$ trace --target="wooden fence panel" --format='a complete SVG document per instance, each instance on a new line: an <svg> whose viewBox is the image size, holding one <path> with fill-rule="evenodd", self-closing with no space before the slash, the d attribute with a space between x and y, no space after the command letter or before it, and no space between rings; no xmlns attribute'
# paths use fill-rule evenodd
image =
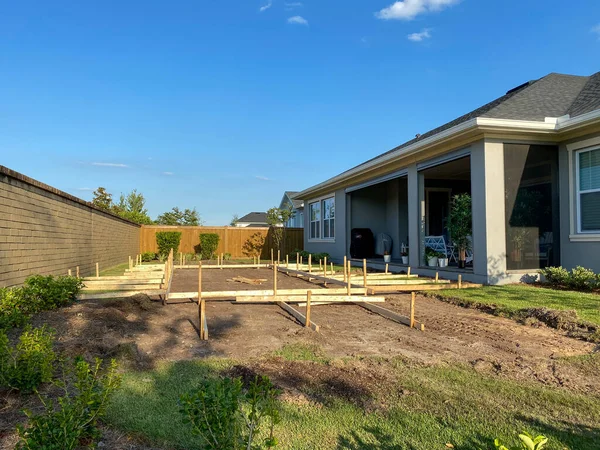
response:
<svg viewBox="0 0 600 450"><path fill-rule="evenodd" d="M250 256L248 252L248 243L253 241L259 244L264 238L264 244L259 247L261 259L270 259L270 249L276 250L275 242L272 231L268 228L240 227L195 227L173 226L142 226L140 234L140 253L147 252L157 252L156 233L163 231L177 231L182 233L179 251L185 253L197 253L195 248L199 243L199 234L204 233L215 233L219 235L219 245L216 253L230 253L233 258L242 258ZM284 232L286 233L285 244L281 250L282 258L286 253L290 253L296 249L303 249L304 237L302 228L287 228Z"/></svg>

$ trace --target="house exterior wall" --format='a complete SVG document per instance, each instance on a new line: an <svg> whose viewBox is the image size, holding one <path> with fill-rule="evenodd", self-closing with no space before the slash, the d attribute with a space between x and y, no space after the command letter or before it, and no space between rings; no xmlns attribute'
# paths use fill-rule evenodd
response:
<svg viewBox="0 0 600 450"><path fill-rule="evenodd" d="M95 273L95 262L103 269L128 261L128 257L139 253L140 226L97 209L81 200L8 169L0 167L0 287L19 285L30 275L66 275L70 268L75 275L76 266L80 266L80 275L85 276Z"/></svg>
<svg viewBox="0 0 600 450"><path fill-rule="evenodd" d="M575 152L581 149L600 146L600 132L567 141L561 143L559 147L559 174L560 204L560 233L561 265L566 268L571 269L579 265L593 270L598 273L600 269L600 236L594 236L582 234L577 234L576 193L576 181Z"/></svg>
<svg viewBox="0 0 600 450"><path fill-rule="evenodd" d="M346 223L346 219L348 206L346 200L346 194L344 189L340 189L332 193L335 198L335 240L310 240L310 211L309 206L315 199L305 201L304 228L304 249L309 252L313 253L324 252L329 253L333 260L337 262L342 261L344 256L347 252L346 249L349 248L348 235Z"/></svg>

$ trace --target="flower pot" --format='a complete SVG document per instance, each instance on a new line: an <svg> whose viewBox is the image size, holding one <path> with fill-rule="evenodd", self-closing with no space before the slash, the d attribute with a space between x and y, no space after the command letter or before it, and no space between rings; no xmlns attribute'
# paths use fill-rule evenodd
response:
<svg viewBox="0 0 600 450"><path fill-rule="evenodd" d="M384 262L386 263L390 263L391 261L391 255L383 255Z"/></svg>
<svg viewBox="0 0 600 450"><path fill-rule="evenodd" d="M403 256L401 257L402 259L402 264L403 264L407 265L408 263L408 256Z"/></svg>
<svg viewBox="0 0 600 450"><path fill-rule="evenodd" d="M428 258L428 266L431 267L436 267L438 263L438 257L430 257L432 258Z"/></svg>
<svg viewBox="0 0 600 450"><path fill-rule="evenodd" d="M440 268L447 267L448 265L448 258L438 258L438 264Z"/></svg>

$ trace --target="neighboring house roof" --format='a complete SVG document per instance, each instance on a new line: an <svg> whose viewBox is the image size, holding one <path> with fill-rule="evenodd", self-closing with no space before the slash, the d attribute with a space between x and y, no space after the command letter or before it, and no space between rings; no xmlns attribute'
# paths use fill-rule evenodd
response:
<svg viewBox="0 0 600 450"><path fill-rule="evenodd" d="M285 200L286 196L292 205L294 209L298 210L303 208L304 206L304 202L300 199L294 199L293 197L299 193L299 191L286 191L282 200L281 204L283 204Z"/></svg>
<svg viewBox="0 0 600 450"><path fill-rule="evenodd" d="M238 219L238 222L244 223L259 224L263 224L267 223L267 213L265 212L252 212Z"/></svg>
<svg viewBox="0 0 600 450"><path fill-rule="evenodd" d="M510 90L504 95L480 107L441 126L422 134L345 172L323 183L296 194L296 198L301 199L315 189L359 172L364 166L365 170L373 165L378 160L384 161L396 155L401 155L404 149L415 151L439 137L444 137L456 127L457 131L464 131L464 126L476 127L482 124L500 126L501 120L524 121L520 125L523 130L530 125L524 122L538 122L544 126L533 124L529 129L551 131L569 125L569 120L593 112L600 112L600 72L589 76L577 76L552 73L542 78L525 83ZM547 118L561 119L547 122Z"/></svg>

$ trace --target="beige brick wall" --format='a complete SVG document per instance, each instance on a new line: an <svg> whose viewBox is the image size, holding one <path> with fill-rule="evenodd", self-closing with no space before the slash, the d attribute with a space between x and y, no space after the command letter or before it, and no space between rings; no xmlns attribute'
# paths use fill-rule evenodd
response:
<svg viewBox="0 0 600 450"><path fill-rule="evenodd" d="M84 201L0 166L0 287L22 284L27 276L34 274L66 275L69 268L74 272L78 265L82 276L94 274L96 261L100 266L101 270L128 261L128 257L136 255L139 250L140 227L110 214L100 211Z"/></svg>

